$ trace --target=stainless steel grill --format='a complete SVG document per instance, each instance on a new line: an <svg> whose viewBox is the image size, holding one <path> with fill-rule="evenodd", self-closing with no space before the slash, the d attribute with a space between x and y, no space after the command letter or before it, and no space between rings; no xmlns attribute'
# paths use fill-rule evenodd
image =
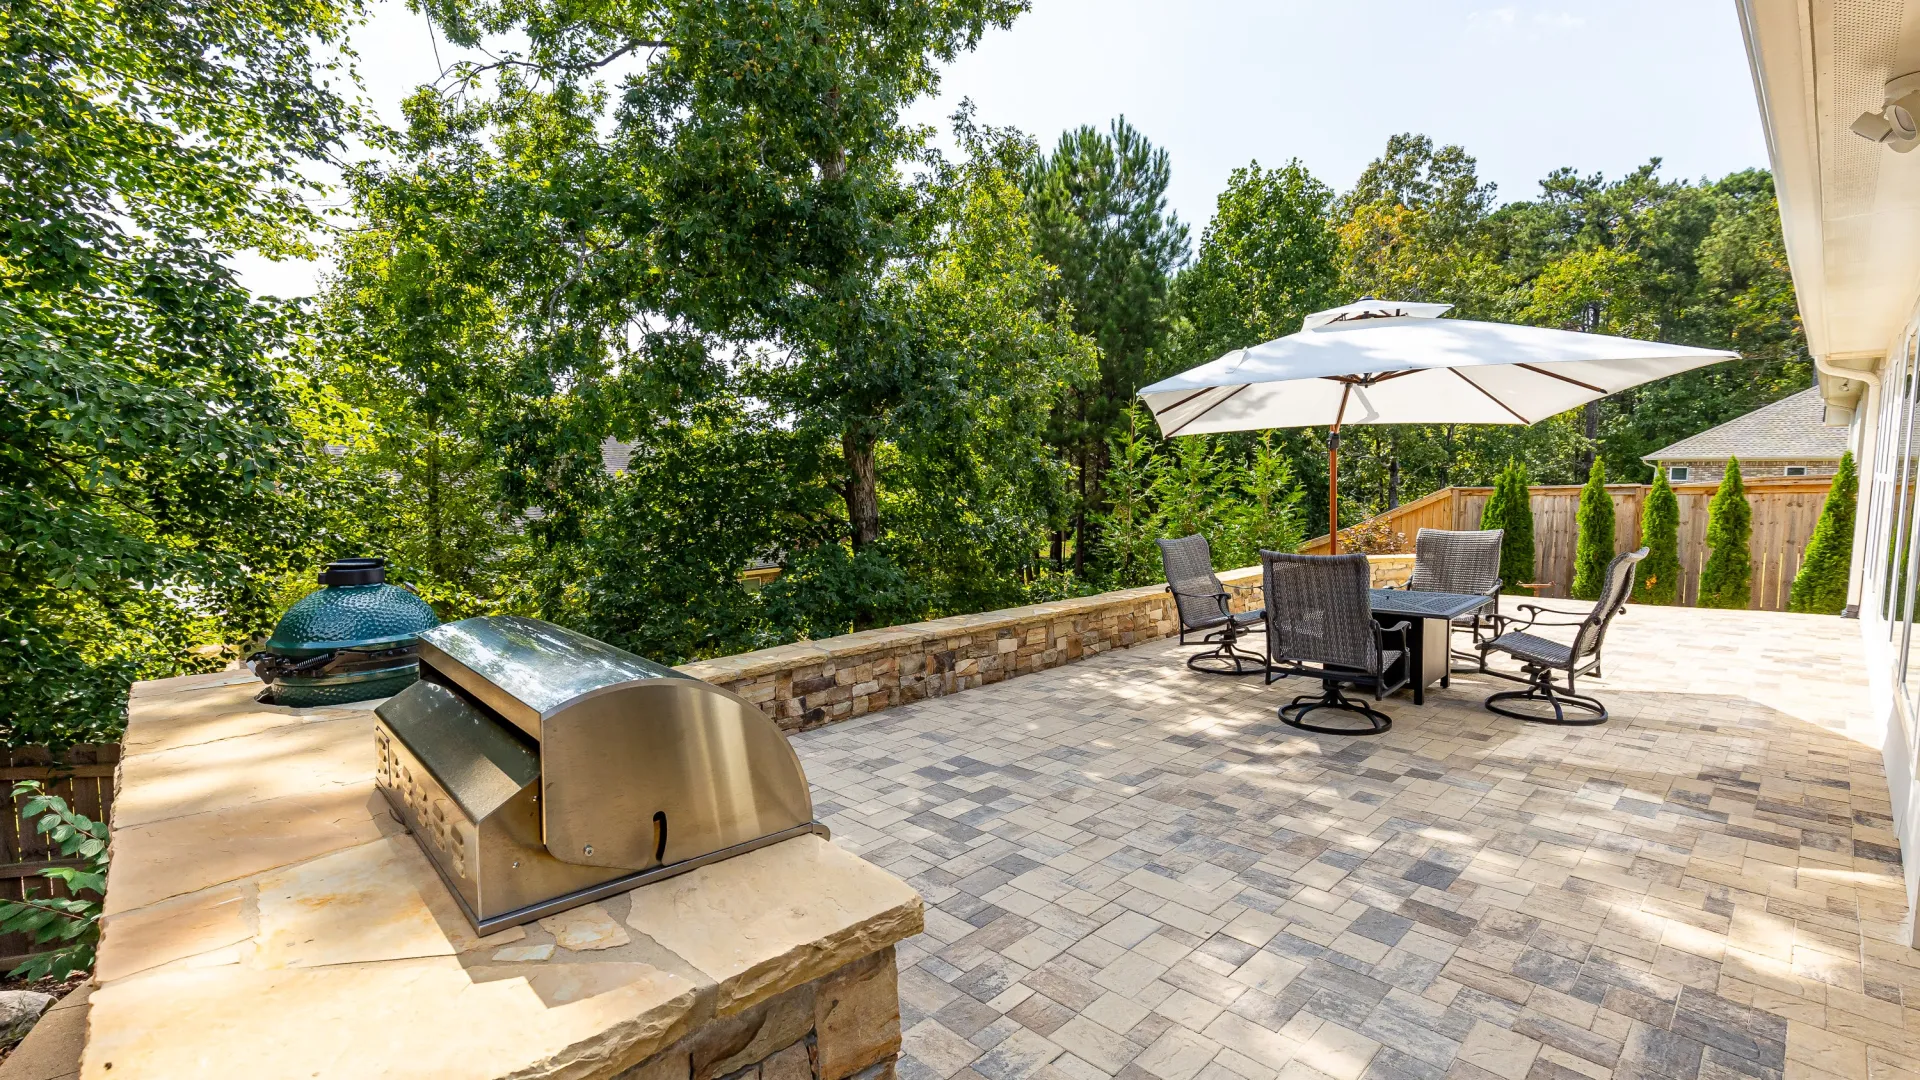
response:
<svg viewBox="0 0 1920 1080"><path fill-rule="evenodd" d="M420 681L377 707L378 784L401 819L411 829L479 932L489 933L808 832L828 835L813 819L809 788L796 756L778 727L751 703L727 691L564 628L523 617L482 617L440 626L420 634Z"/></svg>

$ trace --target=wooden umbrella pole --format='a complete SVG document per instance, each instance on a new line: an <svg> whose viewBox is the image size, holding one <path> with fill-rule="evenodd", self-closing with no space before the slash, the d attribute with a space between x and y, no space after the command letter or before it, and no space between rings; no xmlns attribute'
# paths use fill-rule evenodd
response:
<svg viewBox="0 0 1920 1080"><path fill-rule="evenodd" d="M1330 554L1339 555L1338 518L1338 450L1340 438L1339 426L1336 424L1331 428L1328 440L1329 454L1329 518Z"/></svg>
<svg viewBox="0 0 1920 1080"><path fill-rule="evenodd" d="M1352 383L1343 380L1343 390L1335 421L1331 426L1328 439L1329 455L1329 553L1337 556L1340 552L1338 532L1338 451L1340 439L1340 430Z"/></svg>

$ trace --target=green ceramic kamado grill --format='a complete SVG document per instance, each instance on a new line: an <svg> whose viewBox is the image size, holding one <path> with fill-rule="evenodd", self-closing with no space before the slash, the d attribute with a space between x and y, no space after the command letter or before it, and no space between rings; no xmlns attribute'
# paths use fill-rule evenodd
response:
<svg viewBox="0 0 1920 1080"><path fill-rule="evenodd" d="M263 650L252 658L253 671L268 685L260 699L268 703L292 707L324 706L391 696L415 682L418 676L418 633L440 624L433 610L411 590L386 583L386 560L379 558L353 558L334 561L317 577L321 588L296 601L283 615Z"/></svg>

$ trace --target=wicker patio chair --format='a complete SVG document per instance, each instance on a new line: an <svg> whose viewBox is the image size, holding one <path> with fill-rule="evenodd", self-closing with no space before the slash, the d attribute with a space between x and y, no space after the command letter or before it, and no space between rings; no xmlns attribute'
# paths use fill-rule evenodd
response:
<svg viewBox="0 0 1920 1080"><path fill-rule="evenodd" d="M1174 597L1180 624L1179 640L1182 645L1189 644L1188 633L1202 634L1199 643L1216 647L1188 658L1187 666L1196 672L1242 676L1266 671L1266 656L1237 647L1238 638L1265 618L1264 610L1231 612L1229 595L1212 568L1210 548L1204 536L1197 534L1181 538L1158 540L1169 591Z"/></svg>
<svg viewBox="0 0 1920 1080"><path fill-rule="evenodd" d="M1322 695L1302 695L1277 711L1282 722L1302 730L1333 735L1368 735L1389 731L1393 720L1386 714L1342 693L1343 685L1372 691L1375 702L1409 683L1409 664L1401 662L1408 652L1409 621L1383 628L1373 620L1369 596L1370 572L1366 555L1305 556L1262 551L1263 579L1268 605L1268 683L1281 674L1321 679ZM1325 726L1307 722L1306 716L1321 709L1355 713L1370 724L1365 728Z"/></svg>
<svg viewBox="0 0 1920 1080"><path fill-rule="evenodd" d="M1477 646L1482 640L1481 633L1498 625L1500 591L1504 585L1499 572L1504 530L1442 530L1421 528L1416 536L1414 569L1407 590L1487 595L1489 604L1452 621L1451 628L1468 630ZM1451 658L1477 663L1478 653L1452 650Z"/></svg>
<svg viewBox="0 0 1920 1080"><path fill-rule="evenodd" d="M1480 672L1528 684L1528 690L1496 692L1485 700L1485 707L1496 714L1534 722L1569 725L1603 724L1610 716L1600 700L1576 693L1576 679L1583 675L1600 676L1601 650L1612 618L1621 612L1632 591L1637 563L1649 553L1646 547L1616 556L1606 569L1604 593L1591 612L1578 622L1542 622L1540 616L1553 613L1534 604L1518 604L1519 610L1531 612L1525 621L1502 618L1498 637L1481 644ZM1513 675L1486 668L1486 656L1494 652L1503 652L1522 662L1522 675ZM1533 628L1550 627L1577 627L1571 646L1532 633ZM1552 708L1552 716L1505 707L1502 702L1544 702ZM1554 672L1565 673L1565 686L1555 684ZM1578 712L1570 719L1568 708Z"/></svg>

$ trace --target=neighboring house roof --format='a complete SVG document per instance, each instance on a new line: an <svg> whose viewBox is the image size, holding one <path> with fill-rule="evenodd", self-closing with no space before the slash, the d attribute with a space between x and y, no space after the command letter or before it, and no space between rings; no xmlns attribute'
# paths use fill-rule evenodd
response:
<svg viewBox="0 0 1920 1080"><path fill-rule="evenodd" d="M605 471L611 476L627 471L630 465L634 444L629 442L620 442L609 436L602 441L600 451Z"/></svg>
<svg viewBox="0 0 1920 1080"><path fill-rule="evenodd" d="M1809 388L1644 456L1643 461L1723 460L1733 455L1745 460L1840 459L1847 446L1848 428L1824 425L1824 403L1817 388Z"/></svg>

